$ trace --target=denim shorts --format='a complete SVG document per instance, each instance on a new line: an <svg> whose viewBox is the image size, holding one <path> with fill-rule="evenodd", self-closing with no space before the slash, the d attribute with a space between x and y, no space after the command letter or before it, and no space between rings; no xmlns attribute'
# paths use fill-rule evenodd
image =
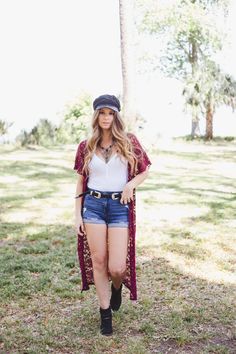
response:
<svg viewBox="0 0 236 354"><path fill-rule="evenodd" d="M82 214L83 222L90 224L104 224L110 227L118 227L127 228L129 224L129 204L121 204L119 199L114 200L111 198L101 198L99 199L87 194L84 199Z"/></svg>

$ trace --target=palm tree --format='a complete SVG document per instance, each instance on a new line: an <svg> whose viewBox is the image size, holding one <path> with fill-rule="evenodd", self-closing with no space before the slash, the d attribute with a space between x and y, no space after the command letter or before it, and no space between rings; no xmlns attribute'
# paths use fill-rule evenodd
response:
<svg viewBox="0 0 236 354"><path fill-rule="evenodd" d="M217 64L212 60L207 60L205 66L202 70L201 88L202 100L203 113L206 119L206 127L205 138L210 141L213 137L213 120L216 108L222 105L226 105L231 107L234 110L236 106L236 82L232 76L223 72L218 64Z"/></svg>
<svg viewBox="0 0 236 354"><path fill-rule="evenodd" d="M206 93L204 102L206 121L206 131L205 138L210 141L213 137L213 118L216 108L224 104L231 107L233 111L236 106L236 82L232 76L224 73L220 71L219 67L213 67L211 72L208 73L211 77L211 85Z"/></svg>
<svg viewBox="0 0 236 354"><path fill-rule="evenodd" d="M207 60L204 67L195 74L194 80L192 79L188 81L183 91L186 99L187 106L191 106L191 111L196 110L196 116L204 115L206 119L206 123L205 138L210 141L213 137L213 120L216 108L222 105L226 105L231 107L234 110L236 106L236 82L233 77L223 72L215 62L211 60Z"/></svg>
<svg viewBox="0 0 236 354"><path fill-rule="evenodd" d="M164 40L164 45L160 53L161 54L158 66L166 76L178 79L183 82L184 88L183 93L185 97L187 106L192 118L192 123L191 136L194 137L200 135L199 124L203 102L205 89L201 82L206 82L205 78L209 75L202 72L211 58L222 49L226 34L218 26L218 22L214 20L216 12L223 20L227 14L228 4L229 0L181 0L173 2L169 6L166 1L145 1L145 11L142 22L141 30L154 35L159 34ZM211 104L210 95L208 104Z"/></svg>

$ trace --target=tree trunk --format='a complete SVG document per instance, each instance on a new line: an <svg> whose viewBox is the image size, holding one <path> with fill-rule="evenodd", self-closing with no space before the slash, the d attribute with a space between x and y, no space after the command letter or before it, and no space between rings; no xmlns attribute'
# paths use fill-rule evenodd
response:
<svg viewBox="0 0 236 354"><path fill-rule="evenodd" d="M209 140L213 139L213 108L210 102L207 104L206 115L206 132L205 137L208 141Z"/></svg>
<svg viewBox="0 0 236 354"><path fill-rule="evenodd" d="M200 136L199 118L196 116L192 116L192 120L191 133L191 137L194 138Z"/></svg>
<svg viewBox="0 0 236 354"><path fill-rule="evenodd" d="M134 0L119 0L120 31L121 60L122 68L123 90L123 116L129 130L135 130L136 113L135 100L135 72L134 49L133 45L134 39L134 21L133 17L134 7Z"/></svg>
<svg viewBox="0 0 236 354"><path fill-rule="evenodd" d="M199 121L196 103L196 99L195 95L197 94L196 91L194 95L193 93L192 102L193 102L192 109L192 122L191 135L193 138L199 136L200 136L200 132ZM193 79L195 78L197 70L198 70L197 65L198 67L198 54L196 41L193 37L190 41L191 45L190 61L192 69L192 75Z"/></svg>

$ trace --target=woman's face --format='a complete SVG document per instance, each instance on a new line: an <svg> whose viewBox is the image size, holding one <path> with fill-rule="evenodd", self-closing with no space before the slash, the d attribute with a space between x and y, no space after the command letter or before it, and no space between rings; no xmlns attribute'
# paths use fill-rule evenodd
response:
<svg viewBox="0 0 236 354"><path fill-rule="evenodd" d="M113 120L114 120L114 111L112 109L108 108L102 108L99 110L98 123L98 124L101 129L108 130L111 128Z"/></svg>

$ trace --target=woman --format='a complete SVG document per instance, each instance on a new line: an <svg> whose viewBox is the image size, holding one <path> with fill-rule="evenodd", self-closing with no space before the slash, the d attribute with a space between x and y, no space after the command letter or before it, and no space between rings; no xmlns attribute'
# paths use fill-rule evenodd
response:
<svg viewBox="0 0 236 354"><path fill-rule="evenodd" d="M77 150L74 169L79 173L76 192L76 203L75 214L76 228L78 235L78 250L82 279L82 290L88 290L90 284L95 284L100 307L101 324L100 329L102 335L112 335L112 310L117 311L120 307L122 300L122 287L123 283L130 291L130 299L136 300L135 245L135 188L147 178L150 160L134 135L125 132L125 127L120 115L120 102L114 95L102 95L95 99L93 103L94 113L92 121L93 135L87 140L80 143ZM111 279L111 292L108 286Z"/></svg>

